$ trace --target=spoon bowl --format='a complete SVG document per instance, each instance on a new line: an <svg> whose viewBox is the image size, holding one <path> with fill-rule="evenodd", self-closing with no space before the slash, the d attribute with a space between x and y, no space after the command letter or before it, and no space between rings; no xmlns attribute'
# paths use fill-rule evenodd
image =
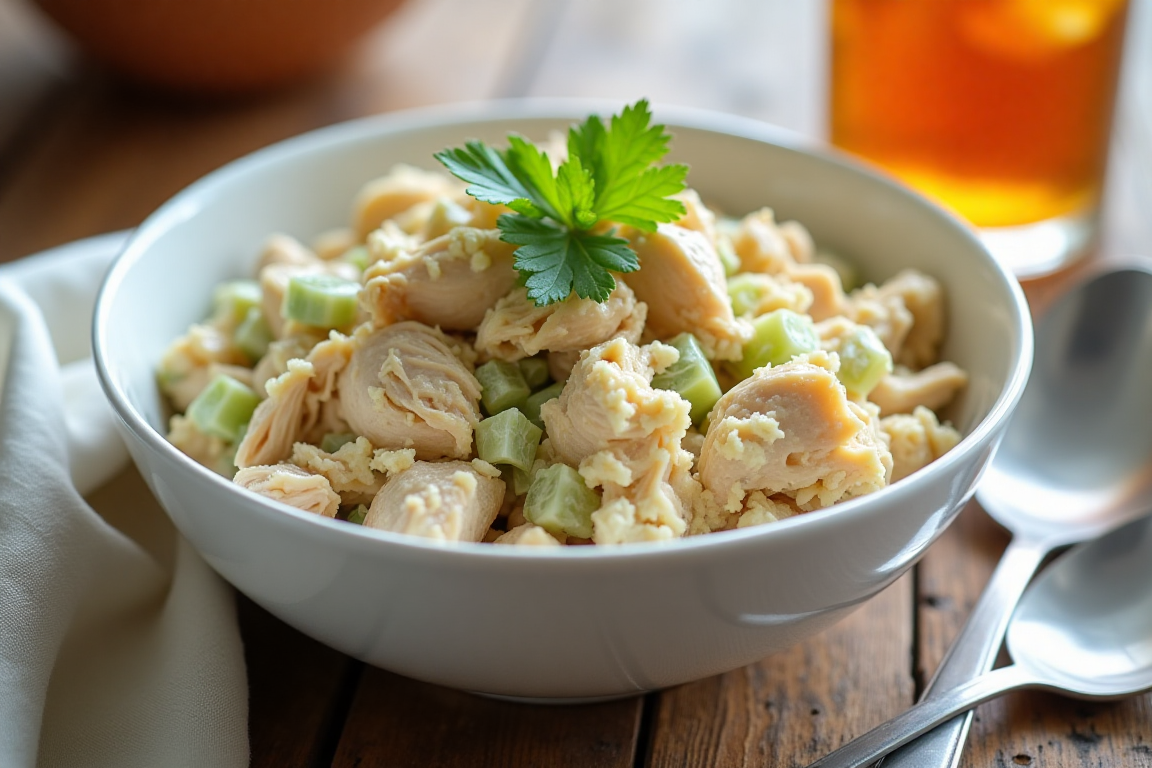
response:
<svg viewBox="0 0 1152 768"><path fill-rule="evenodd" d="M1007 635L1008 647L1016 664L1056 684L1064 692L1089 697L1127 696L1152 686L1152 518L1145 517L1097 541L1071 550L1038 578L1012 618Z"/></svg>
<svg viewBox="0 0 1152 768"><path fill-rule="evenodd" d="M1006 638L1015 665L994 671L932 697L814 763L808 768L855 768L868 765L944 721L1013 689L1039 688L1087 699L1119 699L1152 689L1152 517L1145 516L1091 543L1083 544L1056 560L1028 589L1010 623Z"/></svg>
<svg viewBox="0 0 1152 768"><path fill-rule="evenodd" d="M1152 508L1152 322L1152 272L1135 266L1102 273L1071 288L1038 320L1033 371L1004 439L977 490L977 501L1014 536L975 607L924 693L925 700L991 669L1015 603L1046 556L1057 547L1094 538ZM972 717L965 714L888 758L885 768L956 768Z"/></svg>
<svg viewBox="0 0 1152 768"><path fill-rule="evenodd" d="M1152 507L1152 363L1152 273L1132 267L1100 275L1065 296L1046 315L1036 330L1036 352L1032 375L1004 439L976 494L987 513L1015 533L1043 539L1054 545L1084 540Z"/></svg>

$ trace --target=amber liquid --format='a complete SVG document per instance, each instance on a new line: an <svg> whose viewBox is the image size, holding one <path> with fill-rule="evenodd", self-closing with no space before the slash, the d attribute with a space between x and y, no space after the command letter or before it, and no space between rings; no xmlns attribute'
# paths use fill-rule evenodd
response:
<svg viewBox="0 0 1152 768"><path fill-rule="evenodd" d="M1095 208L1105 167L1126 14L1126 0L833 0L832 19L831 138L834 144L877 162L907 182L951 206L979 227L1019 226Z"/></svg>

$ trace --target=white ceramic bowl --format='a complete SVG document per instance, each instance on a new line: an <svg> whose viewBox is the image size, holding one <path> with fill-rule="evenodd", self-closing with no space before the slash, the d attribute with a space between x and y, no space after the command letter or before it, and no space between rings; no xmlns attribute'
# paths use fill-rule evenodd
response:
<svg viewBox="0 0 1152 768"><path fill-rule="evenodd" d="M350 655L413 678L494 695L556 699L610 697L674 685L746 665L822 630L900 577L946 527L973 492L1025 384L1032 356L1031 324L1020 288L959 221L884 177L755 121L693 111L655 110L674 134L672 159L691 164L690 182L708 202L734 214L772 205L781 219L801 220L819 243L852 258L873 281L911 265L938 277L947 288L949 332L943 354L969 371L971 383L948 415L966 437L943 459L878 493L774 524L659 544L566 548L559 552L475 544L447 546L320 518L247 493L188 459L163 439L167 413L153 371L166 345L206 312L213 286L221 280L249 274L264 236L278 230L304 238L347 221L357 188L398 162L436 168L433 152L474 137L501 144L510 129L537 138L595 111L607 116L618 104L517 102L441 108L360 120L294 138L232 163L177 194L140 227L106 277L94 317L94 349L103 387L122 420L129 448L145 478L184 536L224 578L285 622Z"/></svg>

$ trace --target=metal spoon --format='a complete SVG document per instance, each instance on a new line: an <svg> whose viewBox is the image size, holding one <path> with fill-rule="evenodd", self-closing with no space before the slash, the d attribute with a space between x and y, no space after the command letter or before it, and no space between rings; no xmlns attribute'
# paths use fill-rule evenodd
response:
<svg viewBox="0 0 1152 768"><path fill-rule="evenodd" d="M808 768L854 768L864 766L958 713L1012 690L1038 687L1080 698L1121 698L1152 689L1152 517L1145 517L1090 543L1080 545L1055 561L1024 595L1007 629L1008 648L1016 664L991 672L932 697L814 763Z"/></svg>
<svg viewBox="0 0 1152 768"><path fill-rule="evenodd" d="M1003 441L976 493L979 503L1014 536L983 593L921 698L924 702L991 669L1013 609L1038 566L1053 549L1093 538L1152 508L1152 271L1133 267L1103 273L1071 289L1038 321L1033 372ZM956 768L972 717L968 712L885 759L884 768Z"/></svg>

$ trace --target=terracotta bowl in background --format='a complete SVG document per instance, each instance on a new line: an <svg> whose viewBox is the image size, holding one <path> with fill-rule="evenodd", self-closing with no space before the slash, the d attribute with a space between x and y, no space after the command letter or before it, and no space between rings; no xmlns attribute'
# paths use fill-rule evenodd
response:
<svg viewBox="0 0 1152 768"><path fill-rule="evenodd" d="M354 42L400 5L403 0L194 0L186 3L172 0L34 0L53 19L64 28L85 52L130 79L166 88L215 93L235 93L276 86L313 73L330 64Z"/></svg>

